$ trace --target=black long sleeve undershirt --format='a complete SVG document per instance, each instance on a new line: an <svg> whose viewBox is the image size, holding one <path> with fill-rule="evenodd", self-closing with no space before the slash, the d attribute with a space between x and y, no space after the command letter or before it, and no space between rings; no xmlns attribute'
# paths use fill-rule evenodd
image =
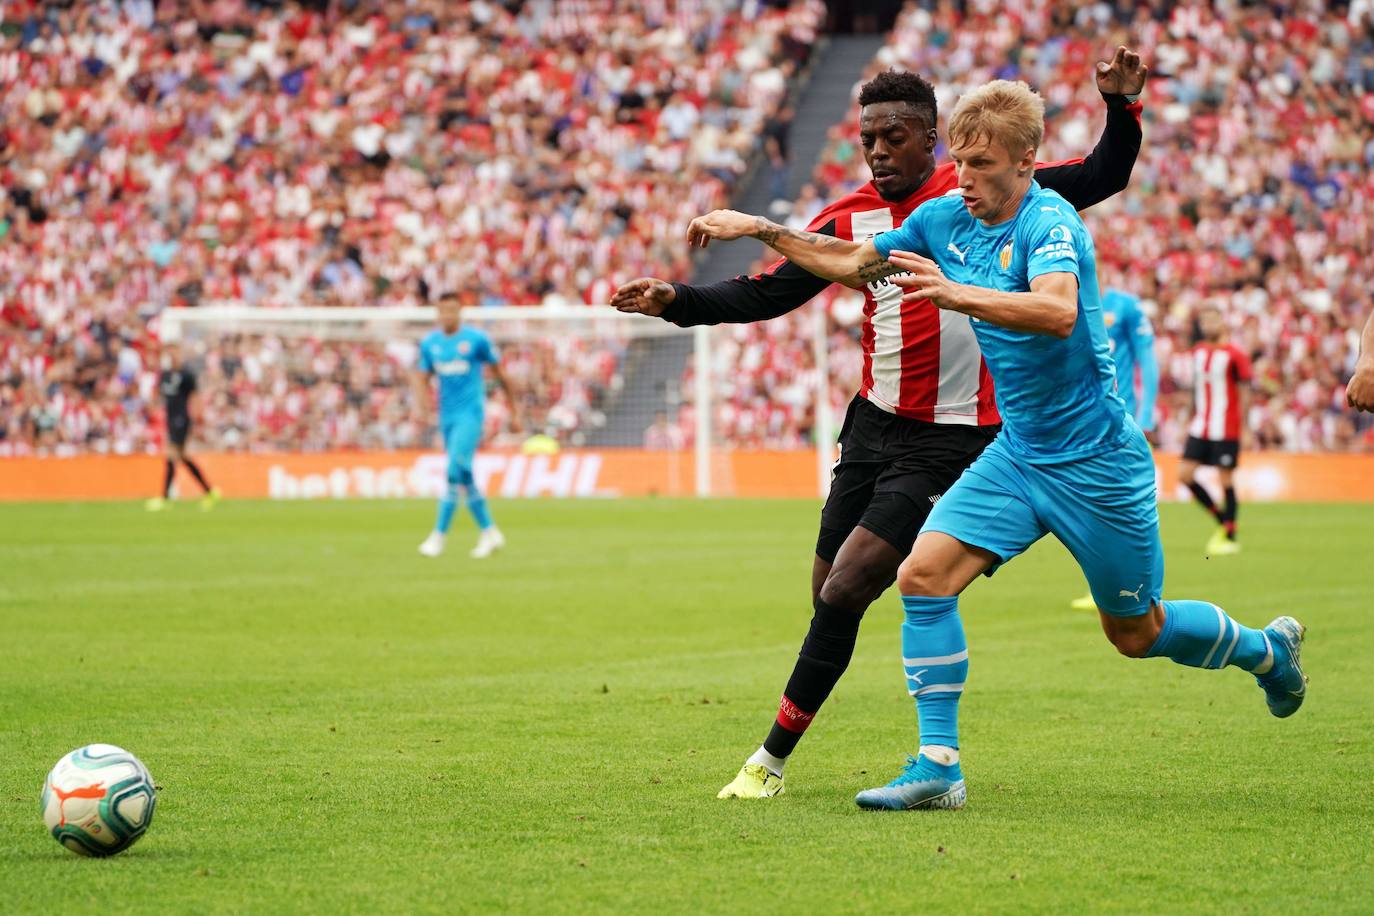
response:
<svg viewBox="0 0 1374 916"><path fill-rule="evenodd" d="M813 275L785 259L774 269L754 276L742 276L702 286L673 283L676 297L660 317L682 327L728 323L744 323L773 319L798 308L829 286L831 281ZM1103 95L1107 106L1107 122L1096 146L1085 158L1038 168L1034 177L1041 185L1062 194L1077 210L1086 209L1125 189L1139 153L1142 137L1138 107L1130 106L1124 95ZM812 231L834 236L836 224L832 221Z"/></svg>

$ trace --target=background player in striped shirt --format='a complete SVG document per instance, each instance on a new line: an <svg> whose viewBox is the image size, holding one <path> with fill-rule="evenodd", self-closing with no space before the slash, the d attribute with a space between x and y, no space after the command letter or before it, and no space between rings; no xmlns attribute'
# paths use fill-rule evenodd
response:
<svg viewBox="0 0 1374 916"><path fill-rule="evenodd" d="M783 764L849 664L863 613L894 579L932 505L1001 428L990 379L966 316L940 311L927 302L903 302L901 289L882 276L864 286L863 365L860 389L848 409L840 435L840 456L821 518L812 575L813 618L768 735L720 797L769 797L781 793ZM914 73L887 72L860 87L859 139L874 180L821 211L809 230L848 241L861 241L900 225L917 206L957 187L953 163L935 163L937 111L933 87ZM611 301L620 310L659 316L681 326L764 320L795 310L831 284L783 258L762 274L696 287L644 277L621 286ZM1037 165L1037 178L1082 209L1125 189L1141 143L1139 94L1147 73L1137 54L1120 46L1110 62L1098 63L1095 80L1107 106L1107 128L1087 159Z"/></svg>
<svg viewBox="0 0 1374 916"><path fill-rule="evenodd" d="M1142 309L1139 297L1120 289L1106 289L1102 296L1102 313L1116 374L1117 392L1141 429L1148 434L1154 429L1155 405L1159 382L1159 368L1154 349L1155 338L1152 323ZM1089 594L1071 602L1072 609L1092 611L1098 608Z"/></svg>
<svg viewBox="0 0 1374 916"><path fill-rule="evenodd" d="M1245 387L1252 379L1251 359L1241 348L1225 341L1226 329L1220 309L1211 303L1201 309L1197 319L1202 340L1192 351L1194 384L1194 412L1179 467L1179 479L1192 493L1197 502L1213 515L1220 526L1205 548L1208 556L1231 555L1240 551L1236 528L1238 505L1234 484L1234 472L1238 465L1245 411ZM1216 466L1224 495L1224 505L1219 508L1208 491L1195 479L1198 465Z"/></svg>

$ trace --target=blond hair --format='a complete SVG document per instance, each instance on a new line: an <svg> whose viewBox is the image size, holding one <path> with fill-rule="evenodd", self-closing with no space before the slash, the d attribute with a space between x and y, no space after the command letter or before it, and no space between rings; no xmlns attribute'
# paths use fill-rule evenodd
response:
<svg viewBox="0 0 1374 916"><path fill-rule="evenodd" d="M1003 145L1016 160L1028 149L1038 149L1043 139L1044 127L1044 100L1025 83L1020 81L997 80L985 84L961 96L956 104L948 124L948 135L951 147L968 146L982 139Z"/></svg>

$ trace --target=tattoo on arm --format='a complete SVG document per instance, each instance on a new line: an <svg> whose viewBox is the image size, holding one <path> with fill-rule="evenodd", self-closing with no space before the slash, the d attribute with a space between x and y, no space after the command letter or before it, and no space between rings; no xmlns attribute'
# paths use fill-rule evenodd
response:
<svg viewBox="0 0 1374 916"><path fill-rule="evenodd" d="M775 248L780 240L786 239L798 241L823 251L851 246L852 242L829 235L807 231L794 230L759 217L753 233L754 237ZM864 264L857 268L855 275L860 282L867 284L895 274L902 273L904 269L891 264L887 259L879 258Z"/></svg>
<svg viewBox="0 0 1374 916"><path fill-rule="evenodd" d="M883 278L904 272L903 268L898 267L885 259L877 259L860 266L857 271L857 278L866 284Z"/></svg>
<svg viewBox="0 0 1374 916"><path fill-rule="evenodd" d="M811 244L821 248L832 248L851 244L836 237L813 232L793 230L758 216L753 236L766 244L771 245L783 238L793 239Z"/></svg>

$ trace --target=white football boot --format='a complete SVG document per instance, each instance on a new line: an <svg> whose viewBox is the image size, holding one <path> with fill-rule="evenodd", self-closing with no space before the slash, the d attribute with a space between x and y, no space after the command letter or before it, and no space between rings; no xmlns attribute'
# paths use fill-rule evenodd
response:
<svg viewBox="0 0 1374 916"><path fill-rule="evenodd" d="M445 543L445 535L437 531L432 531L423 543L419 546L418 550L423 555L431 558L440 556L443 551Z"/></svg>
<svg viewBox="0 0 1374 916"><path fill-rule="evenodd" d="M482 531L477 544L470 553L471 558L482 559L487 557L505 545L505 539L497 527L493 526Z"/></svg>

